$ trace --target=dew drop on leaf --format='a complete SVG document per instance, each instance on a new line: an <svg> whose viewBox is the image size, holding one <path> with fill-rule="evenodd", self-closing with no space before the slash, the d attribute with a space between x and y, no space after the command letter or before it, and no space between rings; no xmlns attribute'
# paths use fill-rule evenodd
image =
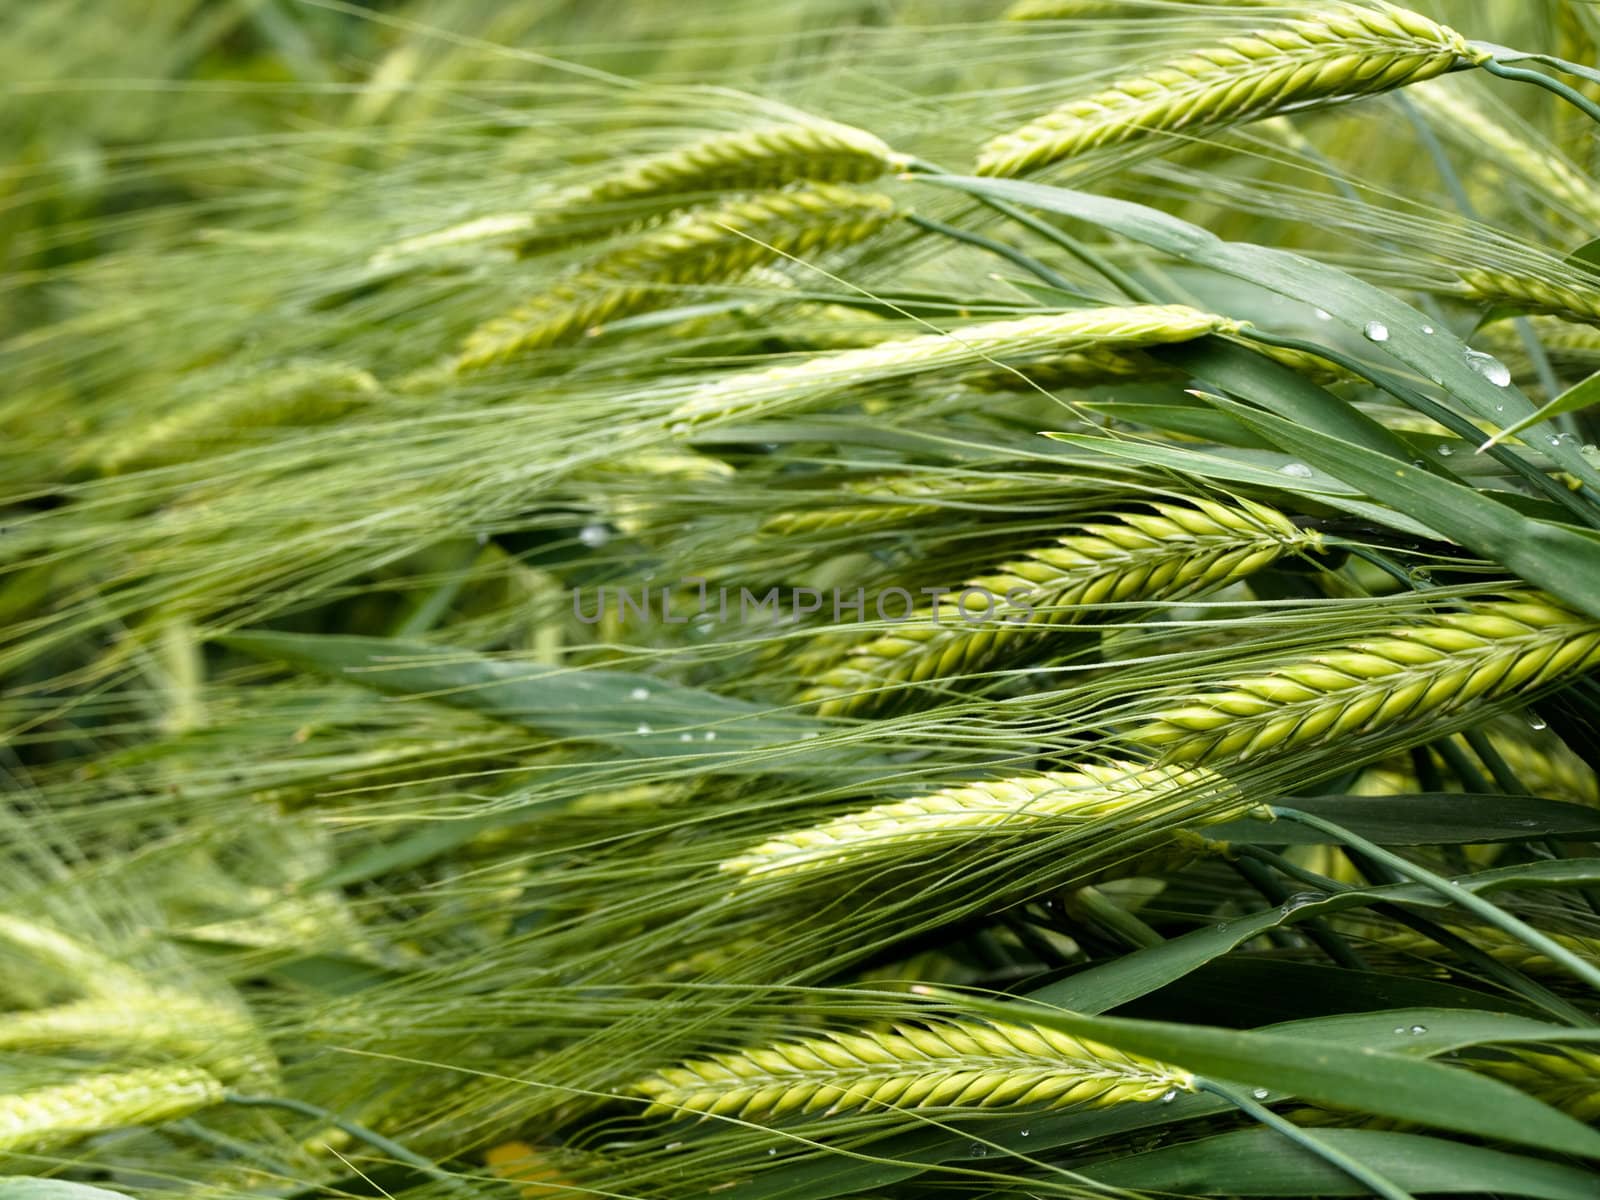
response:
<svg viewBox="0 0 1600 1200"><path fill-rule="evenodd" d="M1492 355L1468 348L1465 353L1467 364L1475 371L1497 387L1509 387L1512 378L1509 368Z"/></svg>
<svg viewBox="0 0 1600 1200"><path fill-rule="evenodd" d="M1437 448L1437 453L1442 457L1447 457L1452 455L1453 451L1451 447L1445 444L1440 444Z"/></svg>
<svg viewBox="0 0 1600 1200"><path fill-rule="evenodd" d="M648 689L642 686L633 688L629 694L629 698L634 701L644 701L649 699L650 693Z"/></svg>
<svg viewBox="0 0 1600 1200"><path fill-rule="evenodd" d="M1251 1094L1254 1099L1261 1100L1266 1099L1270 1094L1269 1089L1259 1087L1252 1090Z"/></svg>
<svg viewBox="0 0 1600 1200"><path fill-rule="evenodd" d="M1419 1024L1411 1026L1408 1031L1412 1036L1419 1036L1427 1032L1427 1027Z"/></svg>
<svg viewBox="0 0 1600 1200"><path fill-rule="evenodd" d="M1535 715L1528 718L1528 724L1530 729L1536 731L1542 731L1548 728L1548 723L1540 717Z"/></svg>
<svg viewBox="0 0 1600 1200"><path fill-rule="evenodd" d="M1311 478L1313 474L1312 469L1304 463L1292 462L1280 467L1280 473L1297 478Z"/></svg>
<svg viewBox="0 0 1600 1200"><path fill-rule="evenodd" d="M1387 326L1376 320L1366 322L1363 331L1364 335L1368 340L1379 343L1388 341L1390 337L1390 332Z"/></svg>
<svg viewBox="0 0 1600 1200"><path fill-rule="evenodd" d="M653 732L652 727L646 723L640 723L636 729L636 733L640 735L647 735Z"/></svg>
<svg viewBox="0 0 1600 1200"><path fill-rule="evenodd" d="M610 539L610 532L605 525L598 523L591 523L582 527L579 533L579 541L585 546L592 548L597 548L606 544Z"/></svg>

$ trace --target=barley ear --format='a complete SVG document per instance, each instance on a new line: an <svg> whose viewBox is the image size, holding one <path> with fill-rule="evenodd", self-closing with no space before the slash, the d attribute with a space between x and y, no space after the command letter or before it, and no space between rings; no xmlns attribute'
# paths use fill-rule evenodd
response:
<svg viewBox="0 0 1600 1200"><path fill-rule="evenodd" d="M86 1077L65 1085L42 1087L0 1098L0 1153L41 1152L98 1132L142 1124L153 1124L185 1116L222 1102L224 1095L222 1084L206 1071L189 1067L159 1067Z"/></svg>
<svg viewBox="0 0 1600 1200"><path fill-rule="evenodd" d="M1156 714L1135 736L1178 760L1211 762L1243 759L1300 746L1321 744L1446 715L1475 702L1506 698L1579 673L1600 662L1600 625L1539 594L1524 594L1502 601L1476 603L1463 612L1438 615L1259 674L1238 679L1216 690L1200 693Z"/></svg>
<svg viewBox="0 0 1600 1200"><path fill-rule="evenodd" d="M1033 1025L949 1020L897 1025L892 1031L837 1032L691 1060L639 1081L630 1090L652 1101L648 1112L770 1120L789 1115L918 1108L1099 1108L1158 1100L1196 1088L1195 1078L1184 1070Z"/></svg>
<svg viewBox="0 0 1600 1200"><path fill-rule="evenodd" d="M1499 271L1469 270L1460 273L1464 294L1471 300L1522 312L1551 316L1569 322L1600 327L1600 288L1589 288L1560 284Z"/></svg>
<svg viewBox="0 0 1600 1200"><path fill-rule="evenodd" d="M759 193L688 212L583 264L549 289L503 317L485 323L467 337L449 369L456 375L484 369L536 350L576 338L613 319L663 306L687 289L730 282L756 267L786 254L802 256L858 243L878 233L897 215L889 196L815 183L803 189Z"/></svg>
<svg viewBox="0 0 1600 1200"><path fill-rule="evenodd" d="M1025 126L991 140L981 149L976 168L980 175L1015 177L1097 149L1130 144L1159 134L1200 133L1273 115L1295 105L1376 93L1436 76L1477 55L1460 34L1423 16L1381 1L1370 6L1346 3L1204 47L1087 96L1070 101Z"/></svg>
<svg viewBox="0 0 1600 1200"><path fill-rule="evenodd" d="M1235 787L1222 776L1209 771L1112 761L1078 765L1075 769L969 783L913 798L878 805L813 826L775 836L720 864L720 870L749 880L806 873L903 851L929 839L957 837L990 830L1020 834L1039 827L1056 830L1130 812L1146 822L1205 802L1204 822L1238 815L1247 806Z"/></svg>

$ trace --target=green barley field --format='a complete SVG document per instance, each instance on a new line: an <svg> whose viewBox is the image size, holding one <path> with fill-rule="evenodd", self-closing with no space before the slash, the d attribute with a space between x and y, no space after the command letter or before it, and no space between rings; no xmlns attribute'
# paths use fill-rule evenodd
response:
<svg viewBox="0 0 1600 1200"><path fill-rule="evenodd" d="M834 1200L1075 1200L1188 1197L1600 1197L1600 28L1585 0L591 0L12 0L0 17L0 1200Z"/></svg>

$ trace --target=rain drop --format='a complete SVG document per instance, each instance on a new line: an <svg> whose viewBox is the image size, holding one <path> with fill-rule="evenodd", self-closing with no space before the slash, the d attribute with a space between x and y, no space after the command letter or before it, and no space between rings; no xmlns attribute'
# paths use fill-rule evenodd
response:
<svg viewBox="0 0 1600 1200"><path fill-rule="evenodd" d="M1583 458L1592 465L1600 465L1600 448L1592 444L1586 444L1581 447L1580 452Z"/></svg>
<svg viewBox="0 0 1600 1200"><path fill-rule="evenodd" d="M606 544L610 539L611 534L607 527L599 522L588 524L582 527L579 533L579 540L585 547L597 548Z"/></svg>
<svg viewBox="0 0 1600 1200"><path fill-rule="evenodd" d="M1280 467L1280 473L1297 478L1311 478L1313 474L1312 469L1304 463L1292 462Z"/></svg>
<svg viewBox="0 0 1600 1200"><path fill-rule="evenodd" d="M715 731L709 730L704 733L703 737L704 741L709 742L716 740L717 735Z"/></svg>
<svg viewBox="0 0 1600 1200"><path fill-rule="evenodd" d="M1427 1033L1427 1027L1419 1024L1411 1026L1408 1031L1412 1036L1419 1036Z"/></svg>
<svg viewBox="0 0 1600 1200"><path fill-rule="evenodd" d="M1434 327L1425 324L1421 328L1421 332L1426 335L1431 335L1435 333Z"/></svg>
<svg viewBox="0 0 1600 1200"><path fill-rule="evenodd" d="M689 427L688 422L676 422L670 428L670 432L675 435L681 436L688 433Z"/></svg>
<svg viewBox="0 0 1600 1200"><path fill-rule="evenodd" d="M640 735L647 735L653 732L652 727L646 723L640 723L636 728L636 733Z"/></svg>
<svg viewBox="0 0 1600 1200"><path fill-rule="evenodd" d="M1330 321L1333 319L1332 314L1320 308L1314 309L1316 318L1323 321Z"/></svg>
<svg viewBox="0 0 1600 1200"><path fill-rule="evenodd" d="M1468 348L1465 353L1467 364L1475 371L1497 387L1506 387L1510 385L1512 376L1509 369L1492 355Z"/></svg>
<svg viewBox="0 0 1600 1200"><path fill-rule="evenodd" d="M1418 468L1422 468L1427 465L1424 459L1414 459L1410 461L1412 466Z"/></svg>
<svg viewBox="0 0 1600 1200"><path fill-rule="evenodd" d="M1388 341L1390 337L1390 332L1387 326L1377 320L1367 321L1364 327L1364 335L1368 340L1379 343Z"/></svg>
<svg viewBox="0 0 1600 1200"><path fill-rule="evenodd" d="M1171 1088L1160 1096L1160 1103L1165 1104L1169 1104L1175 1101L1179 1094L1178 1088Z"/></svg>
<svg viewBox="0 0 1600 1200"><path fill-rule="evenodd" d="M1547 437L1548 445L1554 448L1560 447L1563 443L1563 435L1558 434Z"/></svg>
<svg viewBox="0 0 1600 1200"><path fill-rule="evenodd" d="M766 1152L768 1156L774 1156L777 1154L777 1150L774 1146L773 1148L768 1148Z"/></svg>
<svg viewBox="0 0 1600 1200"><path fill-rule="evenodd" d="M1032 1132L1028 1129L1024 1128L1018 1131L1020 1137L1029 1137Z"/></svg>
<svg viewBox="0 0 1600 1200"><path fill-rule="evenodd" d="M1399 1026L1394 1028L1392 1032L1397 1035L1402 1035L1407 1032L1405 1026Z"/></svg>
<svg viewBox="0 0 1600 1200"><path fill-rule="evenodd" d="M1448 457L1452 455L1453 451L1451 447L1445 444L1441 444L1437 446L1436 451L1440 457Z"/></svg>
<svg viewBox="0 0 1600 1200"><path fill-rule="evenodd" d="M975 1142L971 1144L970 1151L973 1157L985 1157L987 1153L987 1147L983 1144Z"/></svg>
<svg viewBox="0 0 1600 1200"><path fill-rule="evenodd" d="M678 740L682 743L688 743L693 741L693 735L687 731L679 734Z"/></svg>
<svg viewBox="0 0 1600 1200"><path fill-rule="evenodd" d="M634 701L644 701L649 699L650 693L648 689L642 686L633 688L629 694L629 698Z"/></svg>
<svg viewBox="0 0 1600 1200"><path fill-rule="evenodd" d="M1529 728L1534 731L1542 731L1548 728L1548 723L1542 718L1536 715L1529 717L1528 722Z"/></svg>
<svg viewBox="0 0 1600 1200"><path fill-rule="evenodd" d="M1251 1096L1257 1100L1265 1100L1270 1094L1269 1089L1259 1087L1252 1090Z"/></svg>

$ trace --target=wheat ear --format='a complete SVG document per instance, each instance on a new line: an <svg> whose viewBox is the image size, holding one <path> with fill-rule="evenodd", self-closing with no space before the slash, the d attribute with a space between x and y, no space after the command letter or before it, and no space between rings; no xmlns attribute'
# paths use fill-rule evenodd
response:
<svg viewBox="0 0 1600 1200"><path fill-rule="evenodd" d="M264 372L259 378L222 388L212 397L187 405L129 434L118 434L102 453L98 464L108 473L170 465L250 444L252 436L272 428L325 423L372 401L380 390L377 380L366 371L340 364L299 362Z"/></svg>
<svg viewBox="0 0 1600 1200"><path fill-rule="evenodd" d="M679 288L728 282L770 259L786 254L803 255L859 242L880 231L896 214L895 204L885 195L818 183L802 189L761 193L686 212L665 224L584 264L550 289L509 314L486 323L468 336L452 366L457 373L483 369L532 350L565 341L609 320L659 306Z"/></svg>
<svg viewBox="0 0 1600 1200"><path fill-rule="evenodd" d="M1469 270L1460 273L1464 293L1471 300L1525 312L1557 317L1564 321L1600 327L1600 289L1569 286L1499 271Z"/></svg>
<svg viewBox="0 0 1600 1200"><path fill-rule="evenodd" d="M1243 803L1236 789L1223 777L1209 771L1111 761L1100 764L1082 764L1072 770L969 783L909 799L883 804L769 839L720 864L720 870L749 879L807 872L901 848L925 839L999 827L1020 833L1041 822L1056 827L1093 821L1134 809L1145 821L1192 805L1201 797L1213 802L1205 820L1220 820L1239 811Z"/></svg>
<svg viewBox="0 0 1600 1200"><path fill-rule="evenodd" d="M1441 926L1497 960L1526 973L1543 975L1564 974L1566 970L1545 954L1503 930L1481 925L1464 926L1446 923ZM1408 929L1380 928L1356 922L1347 927L1351 933L1374 946L1410 956L1431 959L1447 954L1447 950L1432 939ZM1583 958L1600 964L1600 938L1546 931L1549 937L1564 948Z"/></svg>
<svg viewBox="0 0 1600 1200"><path fill-rule="evenodd" d="M1102 1107L1158 1100L1196 1087L1193 1075L1180 1069L1033 1025L950 1021L898 1025L890 1032L833 1033L687 1061L638 1082L632 1090L652 1100L649 1113L686 1112L751 1119L886 1108Z"/></svg>
<svg viewBox="0 0 1600 1200"><path fill-rule="evenodd" d="M1474 1059L1470 1064L1475 1070L1514 1085L1575 1118L1591 1123L1600 1120L1600 1053L1574 1046L1556 1049L1509 1047L1501 1050L1507 1057L1503 1059Z"/></svg>
<svg viewBox="0 0 1600 1200"><path fill-rule="evenodd" d="M159 1067L86 1077L68 1084L38 1088L0 1098L0 1153L43 1151L97 1132L134 1125L155 1123L182 1117L221 1102L224 1093L221 1083L206 1071L189 1067Z"/></svg>
<svg viewBox="0 0 1600 1200"><path fill-rule="evenodd" d="M799 698L826 716L860 714L905 700L904 686L948 680L990 667L1046 633L1094 619L1098 605L1176 599L1241 579L1300 549L1321 547L1320 535L1297 527L1286 516L1261 504L1242 500L1231 506L1198 497L1185 504L1152 503L1152 513L1125 513L1114 522L1088 524L967 584L997 598L1024 591L1033 607L1026 619L969 623L957 614L937 624L930 609L900 627L842 651L839 661L814 677Z"/></svg>
<svg viewBox="0 0 1600 1200"><path fill-rule="evenodd" d="M1017 130L991 140L981 149L976 168L981 175L1015 176L1103 147L1127 144L1155 134L1207 130L1258 119L1307 102L1371 94L1436 76L1476 56L1461 35L1420 15L1381 1L1371 7L1345 4L1200 49L1093 94L1069 102Z"/></svg>
<svg viewBox="0 0 1600 1200"><path fill-rule="evenodd" d="M1213 333L1235 333L1242 327L1237 321L1180 305L1147 305L1085 309L968 326L943 333L890 340L866 347L813 357L799 363L726 376L700 388L673 413L674 421L691 421L743 413L753 409L817 401L848 388L932 372L997 362L1013 364L1070 353L1180 343Z"/></svg>
<svg viewBox="0 0 1600 1200"><path fill-rule="evenodd" d="M1326 742L1448 714L1476 701L1507 697L1583 671L1600 661L1600 624L1567 610L1542 595L1526 594L1503 601L1474 604L1465 612L1440 614L1260 675L1242 678L1161 712L1134 736L1165 749L1170 758L1191 761L1241 760L1269 751Z"/></svg>
<svg viewBox="0 0 1600 1200"><path fill-rule="evenodd" d="M252 1024L242 1014L180 994L150 991L120 995L114 1004L100 999L0 1017L0 1051L46 1052L87 1048L100 1053L189 1060L224 1082L276 1080L277 1067Z"/></svg>
<svg viewBox="0 0 1600 1200"><path fill-rule="evenodd" d="M24 1007L47 1002L56 995L99 997L114 1000L132 992L144 992L147 987L141 975L51 927L5 913L0 913L0 968L0 995L15 996ZM5 960L13 955L26 961L27 970L15 970ZM49 981L43 988L33 981Z"/></svg>
<svg viewBox="0 0 1600 1200"><path fill-rule="evenodd" d="M904 171L911 162L871 133L838 123L816 118L706 136L683 146L635 160L622 169L592 183L560 191L543 204L522 247L525 252L549 238L566 236L560 222L574 214L584 215L599 207L695 193L772 188L800 181L849 183L870 181L889 171Z"/></svg>

